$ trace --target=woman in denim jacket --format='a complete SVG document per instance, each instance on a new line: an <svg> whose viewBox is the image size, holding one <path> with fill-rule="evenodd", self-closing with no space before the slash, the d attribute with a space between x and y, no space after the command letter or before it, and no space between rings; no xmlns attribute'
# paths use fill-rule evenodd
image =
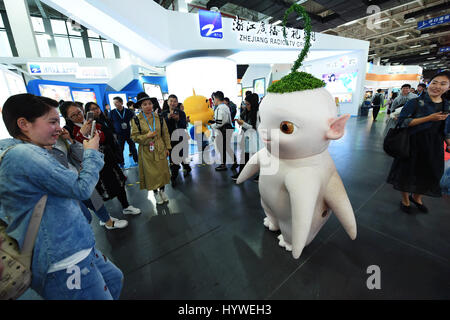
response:
<svg viewBox="0 0 450 320"><path fill-rule="evenodd" d="M408 101L401 112L398 120L401 127L408 128L410 136L410 156L407 160L394 159L387 181L402 193L401 210L410 214L410 202L414 203L422 212L427 213L429 209L422 203L422 195L441 197L442 193L439 182L444 172L444 152L443 143L445 139L448 145L450 141L450 118L448 118L449 104L448 100L443 99L442 95L450 88L450 72L445 71L435 75L428 86L428 92L415 99Z"/></svg>
<svg viewBox="0 0 450 320"><path fill-rule="evenodd" d="M31 287L45 299L118 299L122 288L123 274L118 268L104 257L95 247L95 239L92 229L80 209L79 201L90 198L99 177L99 172L103 166L103 156L98 150L99 139L97 135L84 143L84 157L81 170L78 174L62 166L44 147L54 145L61 130L59 123L58 103L54 100L29 94L20 94L11 97L5 102L2 113L6 128L13 138L0 141L0 153L10 146L15 146L6 153L0 167L0 219L8 224L7 232L11 237L15 238L21 249L34 206L43 195L47 194L48 198L34 247L32 261L32 280Z"/></svg>

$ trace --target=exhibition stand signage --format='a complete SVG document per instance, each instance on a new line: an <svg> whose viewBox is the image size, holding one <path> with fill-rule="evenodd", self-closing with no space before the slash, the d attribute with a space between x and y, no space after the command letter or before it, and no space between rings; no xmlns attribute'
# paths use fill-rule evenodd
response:
<svg viewBox="0 0 450 320"><path fill-rule="evenodd" d="M199 10L200 33L202 37L212 38L216 38L223 39L222 20L220 12L207 11L203 10Z"/></svg>
<svg viewBox="0 0 450 320"><path fill-rule="evenodd" d="M33 75L51 75L55 76L60 75L75 75L77 79L104 79L109 78L109 73L107 67L82 67L77 64L79 63L49 63L31 62L27 64L29 73Z"/></svg>
<svg viewBox="0 0 450 320"><path fill-rule="evenodd" d="M245 21L237 17L233 20L232 31L237 33L239 42L252 43L261 43L279 46L297 48L303 48L305 44L304 41L304 35L301 29L290 28L286 28L286 39L283 35L283 27L265 23L264 21L260 22ZM315 41L315 33L311 32L311 42Z"/></svg>
<svg viewBox="0 0 450 320"><path fill-rule="evenodd" d="M418 22L418 26L417 29L420 30L438 25L443 24L450 22L450 14L447 14L442 16Z"/></svg>

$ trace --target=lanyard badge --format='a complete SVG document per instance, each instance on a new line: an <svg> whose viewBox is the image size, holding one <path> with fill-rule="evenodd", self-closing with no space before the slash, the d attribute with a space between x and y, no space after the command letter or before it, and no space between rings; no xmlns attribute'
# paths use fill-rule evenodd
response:
<svg viewBox="0 0 450 320"><path fill-rule="evenodd" d="M155 116L153 113L153 127L151 126L150 125L146 116L144 113L142 113L148 125L150 131L153 132L156 130ZM155 143L154 141L150 141L149 146L149 151L152 152L154 151L155 147Z"/></svg>
<svg viewBox="0 0 450 320"><path fill-rule="evenodd" d="M125 111L125 107L122 112L122 114L120 113L118 109L116 109L117 112L122 120L123 121L124 121ZM121 128L124 130L126 130L128 128L128 124L126 122L122 122L121 124Z"/></svg>

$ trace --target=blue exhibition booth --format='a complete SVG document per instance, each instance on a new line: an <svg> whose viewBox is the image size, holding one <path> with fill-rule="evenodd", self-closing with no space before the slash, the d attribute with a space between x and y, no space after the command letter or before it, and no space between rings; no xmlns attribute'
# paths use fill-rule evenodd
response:
<svg viewBox="0 0 450 320"><path fill-rule="evenodd" d="M150 96L155 97L159 100L163 100L168 91L168 89L166 77L161 76L157 77L149 76L143 76L133 80L118 92L106 84L92 84L68 82L35 79L28 82L27 91L32 94L40 96L45 96L53 99L59 102L60 100L69 101L78 101L84 104L88 102L96 102L103 110L106 103L112 105L112 100L115 96L119 96L123 98L124 102L129 101L136 101L136 97L138 93L144 91Z"/></svg>

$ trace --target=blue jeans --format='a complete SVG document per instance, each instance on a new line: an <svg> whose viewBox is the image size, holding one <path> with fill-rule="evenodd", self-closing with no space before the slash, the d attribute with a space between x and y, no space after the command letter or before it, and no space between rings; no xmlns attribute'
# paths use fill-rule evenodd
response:
<svg viewBox="0 0 450 320"><path fill-rule="evenodd" d="M123 284L123 273L97 249L93 248L88 257L71 268L47 274L46 284L42 293L43 298L47 300L114 300L119 299Z"/></svg>
<svg viewBox="0 0 450 320"><path fill-rule="evenodd" d="M92 220L92 216L85 203L83 202L85 201L79 201L79 205L85 217L88 221L89 225L90 224Z"/></svg>
<svg viewBox="0 0 450 320"><path fill-rule="evenodd" d="M94 211L94 212L99 219L104 223L108 222L110 219L110 215L104 205L98 210L96 211L92 202L89 198L88 200L83 201L83 202L85 205L85 206ZM90 221L88 218L89 224L92 219L91 217Z"/></svg>

